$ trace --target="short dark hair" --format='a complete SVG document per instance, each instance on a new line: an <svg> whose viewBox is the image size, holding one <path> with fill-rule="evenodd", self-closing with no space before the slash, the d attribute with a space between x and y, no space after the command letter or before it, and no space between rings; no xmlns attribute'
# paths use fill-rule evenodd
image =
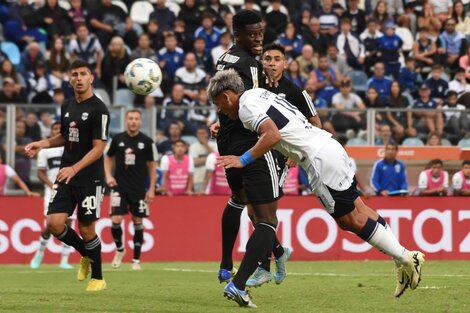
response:
<svg viewBox="0 0 470 313"><path fill-rule="evenodd" d="M462 167L466 165L470 165L470 160L464 160L462 163Z"/></svg>
<svg viewBox="0 0 470 313"><path fill-rule="evenodd" d="M188 146L187 142L181 139L178 139L173 142L173 146L174 146L179 143L181 143L187 147L188 147Z"/></svg>
<svg viewBox="0 0 470 313"><path fill-rule="evenodd" d="M57 125L61 125L61 124L60 120L56 121L51 124L51 129Z"/></svg>
<svg viewBox="0 0 470 313"><path fill-rule="evenodd" d="M285 49L282 45L275 43L271 43L266 45L263 47L263 52L269 51L272 50L276 50L280 52L285 56Z"/></svg>
<svg viewBox="0 0 470 313"><path fill-rule="evenodd" d="M392 140L388 142L385 146L385 148L388 146L394 146L398 151L399 147L398 145L394 140L393 142Z"/></svg>
<svg viewBox="0 0 470 313"><path fill-rule="evenodd" d="M90 73L94 72L93 71L89 63L81 59L77 59L71 63L69 67L69 71L71 71L71 70L83 67L85 67L89 69Z"/></svg>
<svg viewBox="0 0 470 313"><path fill-rule="evenodd" d="M439 165L444 166L443 161L440 159L434 159L430 161L428 165L431 167L431 166L435 165Z"/></svg>
<svg viewBox="0 0 470 313"><path fill-rule="evenodd" d="M134 108L135 109L131 109L126 112L126 116L131 113L137 113L141 116L142 116L142 112L138 109Z"/></svg>
<svg viewBox="0 0 470 313"><path fill-rule="evenodd" d="M244 31L246 26L263 22L260 14L254 11L242 9L233 16L233 20L232 24L234 32L235 31Z"/></svg>
<svg viewBox="0 0 470 313"><path fill-rule="evenodd" d="M442 70L442 66L439 64L434 64L431 68L431 70L438 70L436 69Z"/></svg>

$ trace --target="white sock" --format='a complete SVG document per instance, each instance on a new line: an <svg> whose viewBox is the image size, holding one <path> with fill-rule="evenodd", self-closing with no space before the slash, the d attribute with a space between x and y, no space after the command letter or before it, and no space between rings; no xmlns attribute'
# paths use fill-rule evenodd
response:
<svg viewBox="0 0 470 313"><path fill-rule="evenodd" d="M43 255L46 248L47 244L49 240L49 239L50 238L46 239L41 236L40 239L40 246L38 252L39 255Z"/></svg>
<svg viewBox="0 0 470 313"><path fill-rule="evenodd" d="M398 239L396 237L388 224L386 224L384 228L385 228L389 236L392 236L398 243ZM397 259L393 258L394 263L397 268L400 267L401 264Z"/></svg>
<svg viewBox="0 0 470 313"><path fill-rule="evenodd" d="M381 224L377 223L376 232L369 238L368 243L384 253L392 257L396 262L403 263L407 261L408 252L398 241L391 231L387 231Z"/></svg>
<svg viewBox="0 0 470 313"><path fill-rule="evenodd" d="M61 263L68 263L68 259L71 252L71 247L65 244L62 244L61 261Z"/></svg>

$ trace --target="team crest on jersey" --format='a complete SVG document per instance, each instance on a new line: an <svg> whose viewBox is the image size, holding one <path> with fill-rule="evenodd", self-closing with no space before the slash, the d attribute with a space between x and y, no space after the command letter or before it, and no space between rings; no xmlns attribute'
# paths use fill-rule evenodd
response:
<svg viewBox="0 0 470 313"><path fill-rule="evenodd" d="M225 54L224 58L223 56L223 61L227 62L228 63L235 63L241 58L230 54Z"/></svg>
<svg viewBox="0 0 470 313"><path fill-rule="evenodd" d="M144 143L140 142L139 142L137 146L139 150L140 148L141 150L144 149Z"/></svg>
<svg viewBox="0 0 470 313"><path fill-rule="evenodd" d="M88 119L89 114L87 112L83 112L85 113L82 113L81 119L84 121Z"/></svg>
<svg viewBox="0 0 470 313"><path fill-rule="evenodd" d="M395 172L398 173L400 172L400 166L401 165L397 164L395 166Z"/></svg>

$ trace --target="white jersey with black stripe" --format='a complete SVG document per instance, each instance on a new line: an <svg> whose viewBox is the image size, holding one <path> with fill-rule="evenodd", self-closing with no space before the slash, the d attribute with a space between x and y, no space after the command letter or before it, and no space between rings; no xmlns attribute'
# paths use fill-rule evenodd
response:
<svg viewBox="0 0 470 313"><path fill-rule="evenodd" d="M282 137L281 141L274 148L287 156L298 162L302 162L307 158L312 160L330 139L332 135L330 133L311 125L302 113L294 106L286 100L279 96L263 88L256 88L244 92L240 98L239 103L239 118L247 129L258 132L261 124L270 118L276 125Z"/></svg>

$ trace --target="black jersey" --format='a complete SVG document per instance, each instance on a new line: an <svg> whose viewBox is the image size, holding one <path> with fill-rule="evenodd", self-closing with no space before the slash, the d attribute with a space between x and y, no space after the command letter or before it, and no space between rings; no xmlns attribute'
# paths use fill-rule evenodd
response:
<svg viewBox="0 0 470 313"><path fill-rule="evenodd" d="M268 86L264 88L274 93L285 99L293 105L297 107L299 110L307 119L316 115L317 113L312 100L306 91L300 88L287 78L283 75L279 81L277 87L270 87Z"/></svg>
<svg viewBox="0 0 470 313"><path fill-rule="evenodd" d="M105 104L97 97L94 94L91 98L79 103L74 99L66 100L63 104L61 110L61 133L64 138L64 151L61 161L61 168L71 166L81 160L93 147L93 140L101 140L106 141L108 137L109 119L109 112ZM88 186L103 181L104 174L103 163L102 157L80 171L73 177L69 184L73 186Z"/></svg>
<svg viewBox="0 0 470 313"><path fill-rule="evenodd" d="M216 67L217 71L224 70L232 68L239 74L243 81L245 90L260 87L264 87L265 80L263 74L263 67L261 63L256 60L255 56L249 53L242 48L235 45L228 51L219 58ZM247 150L254 146L258 139L257 134L244 128L240 120L230 120L225 114L219 114L220 128L217 137L218 148L221 155L233 154L236 155L241 155Z"/></svg>
<svg viewBox="0 0 470 313"><path fill-rule="evenodd" d="M107 152L107 156L111 157L115 156L115 173L114 175L121 193L141 193L145 191L148 174L148 167L147 162L152 161L156 161L157 155L157 151L152 139L140 132L137 136L132 137L126 132L122 132L114 136Z"/></svg>

